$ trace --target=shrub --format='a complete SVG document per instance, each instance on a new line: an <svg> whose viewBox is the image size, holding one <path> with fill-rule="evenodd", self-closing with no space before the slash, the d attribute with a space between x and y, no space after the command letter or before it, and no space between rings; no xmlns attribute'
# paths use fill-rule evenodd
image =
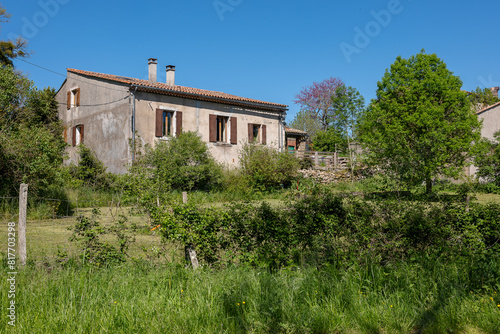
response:
<svg viewBox="0 0 500 334"><path fill-rule="evenodd" d="M240 153L240 162L242 173L248 178L249 182L252 187L263 191L268 190L277 189L281 187L290 185L297 172L299 165L297 158L287 152L279 152L273 148L256 144L245 144Z"/></svg>
<svg viewBox="0 0 500 334"><path fill-rule="evenodd" d="M77 223L74 228L70 241L75 241L80 242L80 250L82 254L84 262L97 266L125 262L129 245L135 240L125 233L125 225L126 219L124 216L120 216L119 220L112 226L108 229L102 226L96 219L99 214L99 210L94 208L91 217L79 216L77 219ZM100 241L100 237L111 232L115 234L118 242L118 249L108 243Z"/></svg>
<svg viewBox="0 0 500 334"><path fill-rule="evenodd" d="M146 146L144 154L139 157L129 170L131 174L130 186L131 192L140 197L147 203L163 201L167 199L170 190L209 190L216 189L220 184L222 177L222 168L213 158L208 150L207 146L195 132L184 132L177 137L173 137L166 141L159 141L154 148Z"/></svg>
<svg viewBox="0 0 500 334"><path fill-rule="evenodd" d="M89 186L95 189L102 189L109 188L113 181L113 177L112 174L106 172L106 168L102 162L97 158L90 148L82 144L78 146L79 158L78 165L70 168L71 173L75 179L82 181L83 185Z"/></svg>
<svg viewBox="0 0 500 334"><path fill-rule="evenodd" d="M485 154L478 154L475 159L475 163L479 169L477 174L486 181L494 184L496 188L500 187L500 131L497 131L494 135L495 141L483 140L482 146L483 144L485 147Z"/></svg>

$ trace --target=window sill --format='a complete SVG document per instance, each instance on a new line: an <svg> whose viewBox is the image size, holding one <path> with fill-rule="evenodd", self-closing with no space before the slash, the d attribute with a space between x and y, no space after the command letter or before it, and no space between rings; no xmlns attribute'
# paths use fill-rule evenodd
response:
<svg viewBox="0 0 500 334"><path fill-rule="evenodd" d="M218 146L229 147L233 145L231 143L223 142L214 142L214 146Z"/></svg>

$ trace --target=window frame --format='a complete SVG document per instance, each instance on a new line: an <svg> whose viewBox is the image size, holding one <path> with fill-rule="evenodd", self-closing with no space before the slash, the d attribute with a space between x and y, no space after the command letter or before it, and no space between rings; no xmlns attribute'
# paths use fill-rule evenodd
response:
<svg viewBox="0 0 500 334"><path fill-rule="evenodd" d="M228 125L229 121L229 117L225 116L219 116L219 114L216 118L216 142L223 143L228 143L228 133L229 127Z"/></svg>

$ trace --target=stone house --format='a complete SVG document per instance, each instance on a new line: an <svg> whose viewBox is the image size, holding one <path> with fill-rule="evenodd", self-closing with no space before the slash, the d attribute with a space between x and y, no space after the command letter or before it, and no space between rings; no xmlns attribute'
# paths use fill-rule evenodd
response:
<svg viewBox="0 0 500 334"><path fill-rule="evenodd" d="M129 142L140 141L141 145L149 144L153 146L159 141L168 141L172 136L176 136L182 131L192 131L198 133L207 144L211 153L216 160L230 166L237 166L239 151L244 143L255 142L281 150L285 148L285 129L284 122L288 105L257 100L218 92L177 85L175 81L175 66L170 65L166 67L166 83L157 82L157 60L151 57L148 61L149 80L144 80L115 75L72 69L67 69L67 76L57 93L56 98L59 103L59 115L65 127L64 137L69 146L67 164L78 160L77 146L82 143L89 147L112 173L125 173L134 156Z"/></svg>

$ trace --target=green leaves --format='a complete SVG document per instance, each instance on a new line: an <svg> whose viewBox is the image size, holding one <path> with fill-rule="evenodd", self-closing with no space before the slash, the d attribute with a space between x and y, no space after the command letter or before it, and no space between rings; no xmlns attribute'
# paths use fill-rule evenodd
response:
<svg viewBox="0 0 500 334"><path fill-rule="evenodd" d="M459 77L455 76L446 68L446 64L434 54L429 55L422 52L407 59L398 57L378 84L377 99L372 102L359 127L361 141L367 148L371 163L379 166L395 177L400 179L409 185L417 184L426 181L429 192L431 178L440 175L455 177L459 176L470 155L473 144L480 139L480 123L472 110L466 93L461 91L462 82Z"/></svg>

